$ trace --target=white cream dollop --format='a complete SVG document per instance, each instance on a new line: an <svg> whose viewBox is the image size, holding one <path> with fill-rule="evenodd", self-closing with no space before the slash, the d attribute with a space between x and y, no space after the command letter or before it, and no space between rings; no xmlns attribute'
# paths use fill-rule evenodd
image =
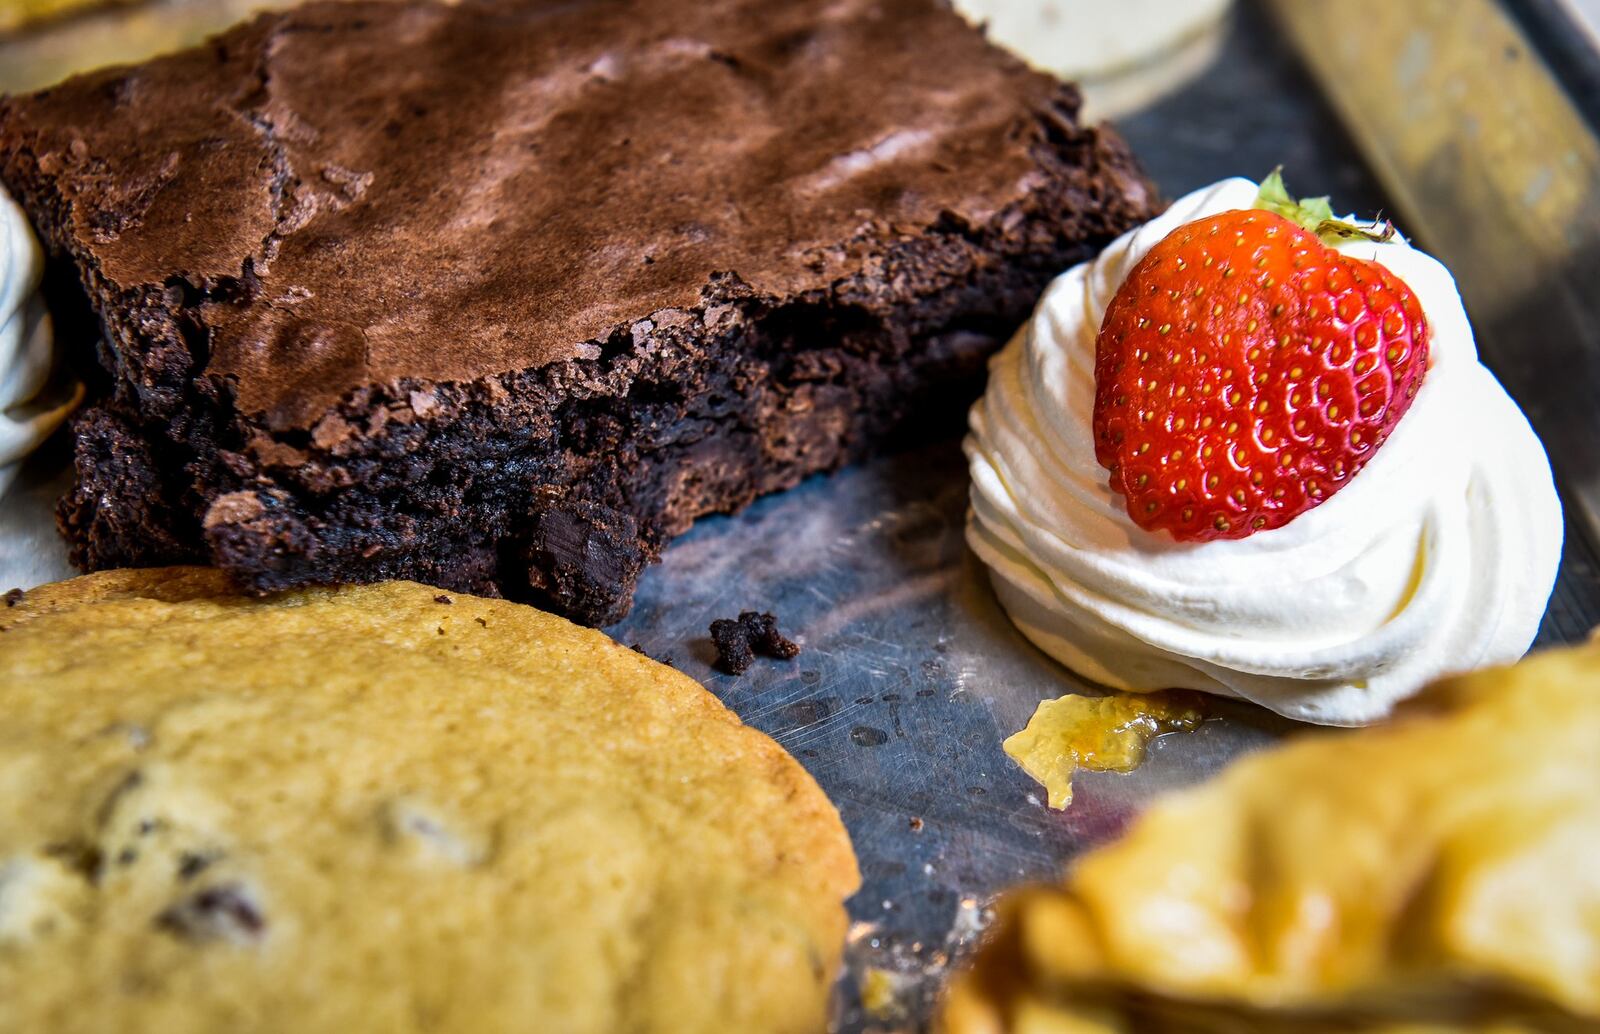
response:
<svg viewBox="0 0 1600 1034"><path fill-rule="evenodd" d="M1230 179L1188 195L1155 220L1120 237L1099 258L1069 270L1049 286L1029 324L992 360L986 396L973 407L965 446L973 479L967 541L988 567L1001 602L1024 635L1081 675L1122 690L1187 688L1247 699L1298 720L1341 725L1371 722L1436 676L1516 659L1530 646L1549 598L1563 542L1562 514L1545 453L1522 413L1477 357L1473 335L1451 274L1439 262L1401 240L1341 243L1341 252L1382 263L1413 289L1431 326L1429 369L1411 407L1370 462L1329 500L1280 528L1233 540L1186 543L1135 526L1095 457L1092 432L1095 344L1106 307L1131 269L1154 245L1183 223L1252 205L1259 187L1246 179Z"/></svg>
<svg viewBox="0 0 1600 1034"><path fill-rule="evenodd" d="M53 338L51 321L39 291L44 271L44 256L24 213L4 189L0 187L0 497L10 488L23 459L48 437L73 409L81 397L81 385L66 391L49 391L53 364Z"/></svg>

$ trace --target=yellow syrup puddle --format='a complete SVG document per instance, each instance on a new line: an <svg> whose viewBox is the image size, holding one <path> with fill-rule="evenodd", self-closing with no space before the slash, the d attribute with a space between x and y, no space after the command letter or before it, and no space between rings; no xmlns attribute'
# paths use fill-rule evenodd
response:
<svg viewBox="0 0 1600 1034"><path fill-rule="evenodd" d="M900 974L878 967L868 966L862 978L860 995L863 1008L873 1020L884 1021L902 1016L906 1010L902 995L908 983L908 979Z"/></svg>
<svg viewBox="0 0 1600 1034"><path fill-rule="evenodd" d="M1121 693L1100 697L1069 695L1041 702L1025 728L1004 741L1003 750L1030 776L1046 789L1050 809L1065 809L1072 801L1072 775L1078 770L1129 772L1143 762L1150 740L1169 732L1186 732L1198 727L1206 716L1203 697L1198 694L1172 691L1157 693Z"/></svg>

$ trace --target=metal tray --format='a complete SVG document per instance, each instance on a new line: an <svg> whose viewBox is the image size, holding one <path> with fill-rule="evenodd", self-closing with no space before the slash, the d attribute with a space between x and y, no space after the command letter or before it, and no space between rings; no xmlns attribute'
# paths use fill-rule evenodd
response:
<svg viewBox="0 0 1600 1034"><path fill-rule="evenodd" d="M993 894L1017 882L1052 879L1076 853L1116 833L1153 794L1195 782L1242 753L1298 731L1294 724L1245 705L1219 705L1220 718L1191 733L1159 738L1144 765L1129 775L1079 773L1070 809L1046 810L1038 788L1001 753L1000 741L1023 726L1040 699L1092 689L1032 647L1011 626L992 595L985 572L962 543L968 477L958 443L952 440L841 472L760 502L738 516L701 521L643 580L635 611L611 633L701 680L750 723L772 735L806 765L841 810L861 861L864 887L851 904L853 926L838 1010L839 1030L850 1032L917 1030L924 1023L946 969L974 942ZM1118 125L1169 197L1234 174L1261 175L1280 163L1299 194L1331 194L1341 211L1397 211L1267 13L1246 5L1226 28L1220 58L1197 80ZM1538 639L1541 645L1577 640L1600 621L1600 566L1568 484L1568 531L1561 573ZM772 611L805 648L792 663L761 662L739 679L714 672L707 623L752 608ZM1523 376L1505 378L1526 409L1543 415L1556 383ZM867 1010L859 994L869 968L888 973L873 980L896 992ZM1546 444L1560 471L1567 441L1545 427ZM1507 352L1485 348L1492 365ZM1286 8L1323 6L1284 0Z"/></svg>
<svg viewBox="0 0 1600 1034"><path fill-rule="evenodd" d="M1113 835L1156 793L1200 780L1244 752L1297 732L1293 724L1248 706L1223 703L1199 731L1158 739L1143 767L1127 775L1080 773L1075 802L1065 813L1046 810L1037 787L1001 753L1000 741L1023 726L1040 699L1092 689L1037 651L1014 630L993 598L985 573L962 543L968 475L954 438L816 479L731 517L703 520L644 575L633 613L609 632L702 681L750 723L775 737L809 769L841 810L861 861L864 887L852 901L847 973L837 996L836 1026L846 1033L921 1029L945 973L975 941L993 895L1018 882L1053 878L1076 853ZM1264 9L1245 5L1227 24L1218 61L1180 91L1121 121L1120 127L1169 197L1233 174L1259 175L1282 163L1298 193L1331 193L1342 210L1389 211L1403 186L1386 195ZM1568 474L1569 524L1562 569L1539 642L1572 641L1600 622L1600 563L1585 531L1584 479ZM772 610L804 649L792 662L763 661L737 679L713 671L708 622L747 609ZM60 544L38 529L61 473L38 463L0 511L0 561L27 558L40 578L61 567ZM1541 428L1560 474L1587 445L1564 438L1557 394L1572 392L1559 378L1542 380L1513 362L1506 380ZM893 993L866 1009L860 988L874 970L873 983ZM1568 344L1594 368L1600 343L1573 337ZM1272 7L1303 12L1322 6L1285 0ZM1515 354L1496 338L1490 365Z"/></svg>

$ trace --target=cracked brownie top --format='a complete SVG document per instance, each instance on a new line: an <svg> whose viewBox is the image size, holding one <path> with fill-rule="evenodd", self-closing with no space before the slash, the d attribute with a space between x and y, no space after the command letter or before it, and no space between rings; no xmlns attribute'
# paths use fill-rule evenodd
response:
<svg viewBox="0 0 1600 1034"><path fill-rule="evenodd" d="M732 273L758 291L780 294L896 276L879 244L932 224L986 223L1039 185L1034 148L1042 119L1071 124L1075 93L1002 55L935 0L468 2L461 5L321 3L259 18L196 49L138 67L103 72L0 105L0 146L8 179L46 180L68 250L110 296L187 291L201 325L188 331L209 373L233 380L240 409L263 414L276 430L307 426L348 390L398 379L464 380L588 355L612 329L656 311L693 306L714 273Z"/></svg>

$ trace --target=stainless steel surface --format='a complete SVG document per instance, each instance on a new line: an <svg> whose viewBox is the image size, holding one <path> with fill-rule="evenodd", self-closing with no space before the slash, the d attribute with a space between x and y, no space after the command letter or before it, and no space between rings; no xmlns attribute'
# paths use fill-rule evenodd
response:
<svg viewBox="0 0 1600 1034"><path fill-rule="evenodd" d="M645 576L633 614L610 633L701 680L750 723L774 736L806 765L842 811L860 858L865 882L851 909L859 924L849 953L853 977L874 966L911 977L902 999L911 1008L934 989L952 950L952 932L997 890L1019 881L1049 878L1076 851L1117 831L1142 802L1164 789L1191 782L1289 727L1266 713L1241 707L1195 733L1158 739L1147 764L1128 776L1080 774L1076 803L1064 813L1047 810L1037 787L1002 754L1001 739L1023 727L1039 700L1089 688L1025 642L998 609L983 570L962 543L968 478L958 444L952 441L851 469L764 501L737 517L703 522L667 551L662 564ZM792 662L761 661L741 678L714 672L707 624L745 609L772 610L804 649ZM855 1008L848 987L845 1030L883 1029Z"/></svg>
<svg viewBox="0 0 1600 1034"><path fill-rule="evenodd" d="M1016 882L1049 879L1077 852L1112 835L1155 793L1199 781L1229 760L1296 728L1262 710L1218 702L1219 720L1155 741L1148 762L1129 775L1079 773L1073 806L1054 813L1041 804L1042 792L1001 753L1001 740L1022 727L1040 699L1092 689L1033 648L1012 627L993 599L985 573L961 541L968 485L959 446L953 440L850 469L760 502L739 516L702 521L644 577L634 613L610 633L702 681L748 722L773 736L801 760L837 804L851 832L863 869L864 887L851 903L854 930L841 1006L842 1031L910 1030L925 1013L952 957L966 947L991 895ZM746 609L771 610L804 647L792 662L760 661L742 677L714 672L707 624ZM1569 641L1600 620L1600 588L1594 558L1573 541L1541 641ZM870 1016L857 1001L859 982L869 967L899 974L901 1015Z"/></svg>
<svg viewBox="0 0 1600 1034"><path fill-rule="evenodd" d="M948 966L973 940L991 895L1019 881L1049 879L1077 852L1114 834L1153 794L1197 781L1240 754L1294 731L1288 723L1247 706L1219 705L1222 717L1193 732L1158 739L1145 766L1128 775L1080 774L1074 805L1062 814L1044 808L1039 790L1000 752L1001 739L1022 727L1040 699L1088 688L1021 639L1000 611L983 572L961 542L968 478L955 436L807 483L730 518L707 519L667 550L661 565L645 574L632 616L608 631L705 682L747 721L776 737L806 765L841 809L861 860L865 885L850 905L855 920L837 1018L843 1032L918 1030ZM1369 212L1389 206L1329 109L1260 14L1246 6L1229 27L1220 60L1183 91L1124 121L1121 128L1169 195L1234 174L1259 175L1281 162L1298 193L1332 193L1339 208ZM793 662L760 661L741 678L714 673L707 624L745 609L771 610L805 648ZM1600 621L1600 566L1584 538L1569 533L1563 567L1540 642L1573 641ZM1532 410L1570 389L1560 376L1525 376L1512 385ZM888 1008L870 1014L858 1001L860 982L874 968L894 975L880 980L895 991ZM49 491L33 484L1 505L43 510ZM1546 441L1560 466L1580 445L1546 429Z"/></svg>

